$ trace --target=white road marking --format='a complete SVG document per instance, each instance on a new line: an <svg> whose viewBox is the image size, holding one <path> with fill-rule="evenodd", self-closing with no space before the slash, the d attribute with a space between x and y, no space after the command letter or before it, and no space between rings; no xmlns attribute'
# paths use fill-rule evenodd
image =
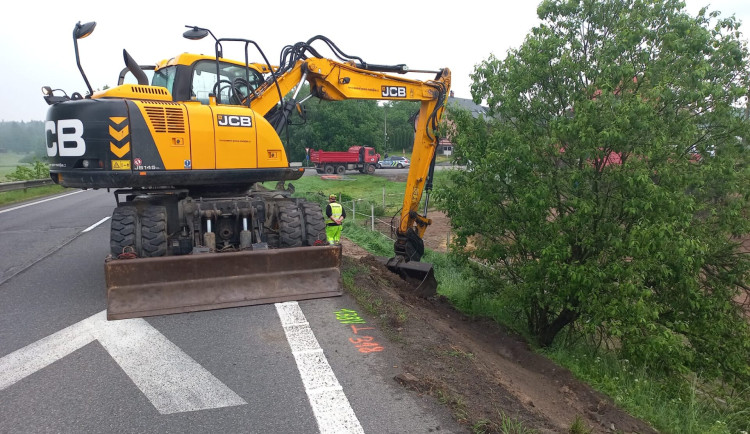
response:
<svg viewBox="0 0 750 434"><path fill-rule="evenodd" d="M106 321L106 310L16 351L0 359L0 390L4 389L97 339L118 364L161 414L167 414L241 405L247 403L143 319L133 319L113 321Z"/></svg>
<svg viewBox="0 0 750 434"><path fill-rule="evenodd" d="M110 217L109 216L102 219L96 223L83 230L82 233L84 233L88 232L92 230L103 223L110 219Z"/></svg>
<svg viewBox="0 0 750 434"><path fill-rule="evenodd" d="M0 214L12 211L26 207L49 201L59 199L71 195L80 193L85 190L79 190L73 192L62 195L49 198L34 202L29 203L6 209L0 210Z"/></svg>
<svg viewBox="0 0 750 434"><path fill-rule="evenodd" d="M334 374L307 321L297 302L275 303L280 319L293 354L321 433L364 433L362 428L342 388Z"/></svg>

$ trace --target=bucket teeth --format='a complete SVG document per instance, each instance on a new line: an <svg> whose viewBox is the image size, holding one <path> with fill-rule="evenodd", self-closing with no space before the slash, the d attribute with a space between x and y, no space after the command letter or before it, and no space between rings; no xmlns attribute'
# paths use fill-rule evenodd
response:
<svg viewBox="0 0 750 434"><path fill-rule="evenodd" d="M413 261L406 262L402 258L394 257L392 258L380 257L375 258L387 267L390 271L395 273L414 286L413 293L419 297L426 298L436 295L438 283L434 275L434 269L432 264L428 263Z"/></svg>

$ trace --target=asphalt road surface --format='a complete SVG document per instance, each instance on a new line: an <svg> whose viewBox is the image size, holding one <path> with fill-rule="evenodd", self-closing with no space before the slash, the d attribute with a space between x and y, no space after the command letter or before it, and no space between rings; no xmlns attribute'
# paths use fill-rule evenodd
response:
<svg viewBox="0 0 750 434"><path fill-rule="evenodd" d="M403 389L392 377L402 371L389 343L349 296L108 322L104 317L106 299L103 264L109 249L109 217L115 204L113 196L105 191L73 191L43 200L0 208L0 433L146 433L234 433L396 433L465 432L451 419L447 408ZM377 343L380 351L360 352L359 342ZM352 318L359 318L366 323L352 324Z"/></svg>

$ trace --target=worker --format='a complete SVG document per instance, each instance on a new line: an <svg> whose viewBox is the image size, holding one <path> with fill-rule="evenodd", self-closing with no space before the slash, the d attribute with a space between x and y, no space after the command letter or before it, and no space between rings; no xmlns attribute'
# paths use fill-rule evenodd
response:
<svg viewBox="0 0 750 434"><path fill-rule="evenodd" d="M332 245L336 245L340 244L340 238L342 230L342 226L343 222L346 217L346 213L341 204L337 203L337 198L335 194L331 194L329 197L329 203L326 207L326 232L328 243Z"/></svg>

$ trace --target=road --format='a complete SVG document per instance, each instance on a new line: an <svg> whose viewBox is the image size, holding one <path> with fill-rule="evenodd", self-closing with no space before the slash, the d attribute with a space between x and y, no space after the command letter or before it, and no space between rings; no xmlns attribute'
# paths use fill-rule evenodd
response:
<svg viewBox="0 0 750 434"><path fill-rule="evenodd" d="M392 377L401 372L392 345L348 295L332 298L109 322L103 318L106 300L103 261L108 253L109 217L115 204L112 195L104 191L73 191L40 201L0 208L0 433L54 432L59 433L157 432L162 433L244 432L255 433L388 433L465 432L450 417L448 409L402 388ZM383 351L363 353L353 344L364 339L381 344ZM351 324L351 318L361 318L366 324Z"/></svg>

